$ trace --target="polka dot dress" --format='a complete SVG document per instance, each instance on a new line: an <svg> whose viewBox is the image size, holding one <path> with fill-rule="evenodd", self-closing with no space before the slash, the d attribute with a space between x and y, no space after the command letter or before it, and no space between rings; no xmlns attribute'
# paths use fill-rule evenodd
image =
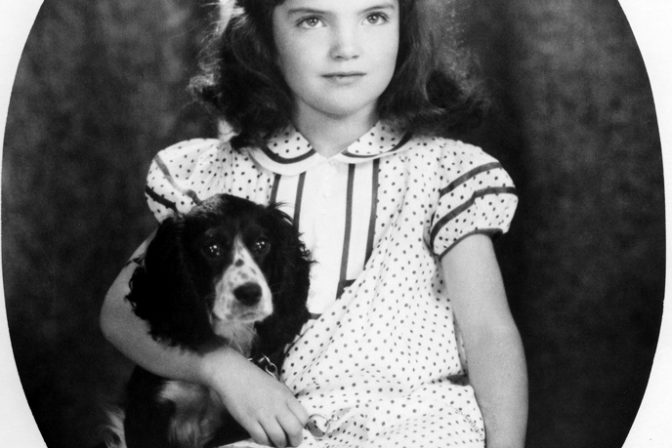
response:
<svg viewBox="0 0 672 448"><path fill-rule="evenodd" d="M159 152L150 169L146 194L151 208L159 220L176 211L186 211L200 199L224 191L263 203L284 199L286 211L294 216L317 260L316 277L334 288L311 284L314 315L290 348L280 375L311 415L311 430L306 430L302 447L405 447L484 447L483 421L469 381L450 302L440 274L440 258L464 238L475 233L499 233L507 231L517 203L512 181L497 161L476 147L454 140L404 135L379 122L373 129L340 154L328 159L320 156L300 134L293 129L272 138L266 147L233 152L227 144L214 140L192 140ZM342 210L327 219L313 210L321 208L314 195L331 187L342 195L327 204L346 203ZM241 442L230 447L258 447L251 442Z"/></svg>

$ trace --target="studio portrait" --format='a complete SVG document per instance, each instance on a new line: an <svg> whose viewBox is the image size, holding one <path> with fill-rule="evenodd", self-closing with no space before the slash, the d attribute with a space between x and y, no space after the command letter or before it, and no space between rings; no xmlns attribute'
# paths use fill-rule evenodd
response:
<svg viewBox="0 0 672 448"><path fill-rule="evenodd" d="M660 122L642 51L619 0L474 2L466 0L167 0L128 1L45 0L25 41L12 86L2 149L1 219L2 275L10 347L23 395L47 448L259 448L264 447L379 448L622 448L641 407L659 345L665 289L666 249L665 199Z"/></svg>

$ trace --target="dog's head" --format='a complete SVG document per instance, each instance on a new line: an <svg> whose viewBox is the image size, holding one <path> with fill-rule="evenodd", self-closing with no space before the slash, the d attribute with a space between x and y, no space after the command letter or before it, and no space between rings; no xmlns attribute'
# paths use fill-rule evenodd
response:
<svg viewBox="0 0 672 448"><path fill-rule="evenodd" d="M274 206L264 207L243 199L228 195L215 195L186 214L174 216L162 222L147 250L143 265L136 270L131 282L131 291L128 298L138 316L148 321L152 336L172 344L197 349L218 338L227 340L234 345L243 345L249 342L251 325L256 322L275 322L272 333L279 331L283 334L297 331L298 319L305 320L309 264L307 253L289 217Z"/></svg>

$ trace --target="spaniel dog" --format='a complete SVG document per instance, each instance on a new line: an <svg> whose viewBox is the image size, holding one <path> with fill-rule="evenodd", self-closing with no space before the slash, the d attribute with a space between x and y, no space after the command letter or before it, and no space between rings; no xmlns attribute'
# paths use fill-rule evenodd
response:
<svg viewBox="0 0 672 448"><path fill-rule="evenodd" d="M149 323L151 337L171 345L196 350L215 344L228 344L272 374L282 362L285 347L294 339L309 316L306 305L309 283L309 257L290 218L273 205L265 207L231 195L217 195L204 202L188 213L169 218L162 222L146 253L144 260L132 277L128 299L137 315ZM116 417L114 436L107 446L126 446L130 448L200 448L229 443L249 437L225 410L216 393L200 385L164 379L136 366L128 385L124 409Z"/></svg>

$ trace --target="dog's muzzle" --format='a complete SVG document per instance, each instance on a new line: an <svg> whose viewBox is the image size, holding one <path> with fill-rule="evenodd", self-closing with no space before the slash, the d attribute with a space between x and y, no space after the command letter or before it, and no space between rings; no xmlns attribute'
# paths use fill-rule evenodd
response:
<svg viewBox="0 0 672 448"><path fill-rule="evenodd" d="M234 239L232 263L225 269L215 287L215 298L213 308L213 313L216 318L225 321L253 322L261 320L273 313L272 297L270 289L263 273L242 241L240 237Z"/></svg>

